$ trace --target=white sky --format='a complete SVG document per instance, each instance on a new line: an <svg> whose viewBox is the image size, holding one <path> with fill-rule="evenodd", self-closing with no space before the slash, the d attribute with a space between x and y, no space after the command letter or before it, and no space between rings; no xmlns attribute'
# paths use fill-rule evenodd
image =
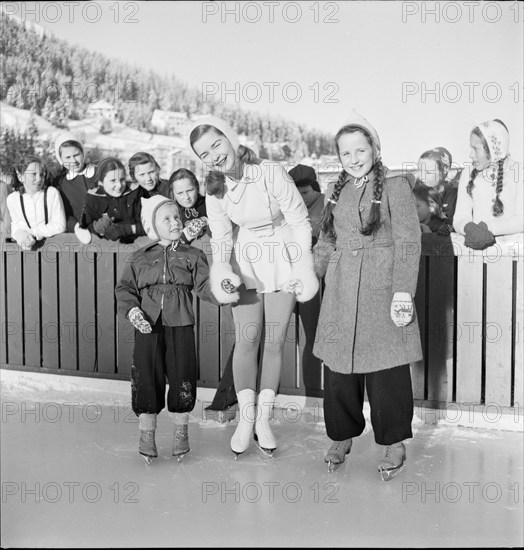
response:
<svg viewBox="0 0 524 550"><path fill-rule="evenodd" d="M220 90L233 90L238 82L241 107L285 116L332 133L336 133L354 107L375 125L380 135L386 164L395 165L415 161L423 150L436 146L446 146L458 163L468 162L469 132L481 120L501 118L510 128L512 154L519 161L523 155L523 39L524 3L520 2L301 2L98 2L85 4L72 2L6 3L3 7L25 19L37 22L60 38L164 74L173 73L180 79L201 89L206 81L215 98L221 99ZM245 102L244 95L255 98L258 90L262 96L254 103ZM270 103L270 88L267 82L274 82L274 102ZM227 94L227 103L235 103L235 95ZM300 100L292 103L296 90L301 92ZM317 88L317 102L310 86ZM329 92L334 102L326 102ZM440 86L438 95L430 92Z"/></svg>

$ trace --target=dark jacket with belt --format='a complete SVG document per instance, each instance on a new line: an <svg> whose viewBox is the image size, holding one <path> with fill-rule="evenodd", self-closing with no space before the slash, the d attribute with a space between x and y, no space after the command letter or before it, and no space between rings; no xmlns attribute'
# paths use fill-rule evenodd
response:
<svg viewBox="0 0 524 550"><path fill-rule="evenodd" d="M212 295L209 284L209 267L205 254L200 250L180 242L177 248L170 246L164 246L159 243L153 243L133 253L130 257L115 291L119 312L126 317L132 308L139 307L143 310L147 320L154 326L160 316L164 326L183 326L195 324L192 290L194 290L197 296L216 305L220 305Z"/></svg>
<svg viewBox="0 0 524 550"><path fill-rule="evenodd" d="M372 203L374 174L368 183L357 189L350 177L342 190L338 202L333 211L336 236L336 246L329 242L322 233L314 249L315 267L319 275L325 275L325 287L313 352L333 371L346 374L373 372L420 360L422 354L417 317L406 327L397 327L389 315L394 292L406 292L415 295L421 250L419 223L413 194L405 176L387 177L384 182L380 208L382 222L375 235L365 236L359 231L367 221ZM326 197L332 196L329 188Z"/></svg>

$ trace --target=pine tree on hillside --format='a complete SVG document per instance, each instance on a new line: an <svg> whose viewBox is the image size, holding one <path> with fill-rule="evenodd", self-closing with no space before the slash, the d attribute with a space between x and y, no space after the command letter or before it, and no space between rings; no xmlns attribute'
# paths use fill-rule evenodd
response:
<svg viewBox="0 0 524 550"><path fill-rule="evenodd" d="M239 133L253 136L257 134L262 142L304 142L310 152L318 155L333 152L332 137L319 131L307 129L298 123L279 116L255 113L212 100L203 103L200 89L190 87L172 75L163 76L66 42L50 34L39 35L33 30L26 28L10 17L4 17L1 22L2 30L0 34L0 65L4 71L0 90L0 99L22 109L31 109L57 126L64 126L68 118L77 119L85 118L87 108L92 103L104 98L118 109L118 121L139 130L151 131L150 122L154 109L161 109L185 112L189 115L210 113L226 118Z"/></svg>

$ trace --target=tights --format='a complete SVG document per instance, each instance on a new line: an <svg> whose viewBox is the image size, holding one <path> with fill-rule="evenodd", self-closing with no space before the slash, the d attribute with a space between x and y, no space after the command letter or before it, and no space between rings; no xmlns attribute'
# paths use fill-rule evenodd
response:
<svg viewBox="0 0 524 550"><path fill-rule="evenodd" d="M239 290L241 299L233 306L232 310L235 327L236 340L233 357L233 374L235 387L237 392L246 389L256 390L258 367L257 355L262 336L264 336L262 355L262 363L260 383L260 389L270 389L277 392L280 381L282 362L282 352L288 326L295 303L295 296L287 292L257 293L255 289L246 290L242 285Z"/></svg>

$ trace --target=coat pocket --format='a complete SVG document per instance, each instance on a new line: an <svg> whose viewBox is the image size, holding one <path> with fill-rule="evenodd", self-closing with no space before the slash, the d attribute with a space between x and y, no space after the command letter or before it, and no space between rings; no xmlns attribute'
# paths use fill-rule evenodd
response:
<svg viewBox="0 0 524 550"><path fill-rule="evenodd" d="M328 265L325 277L325 281L326 285L329 285L332 277L334 273L340 259L342 251L334 251L330 256Z"/></svg>
<svg viewBox="0 0 524 550"><path fill-rule="evenodd" d="M394 246L388 246L384 247L374 247L369 249L368 252L370 262L370 284L371 288L376 290L385 289L392 287L393 281Z"/></svg>

